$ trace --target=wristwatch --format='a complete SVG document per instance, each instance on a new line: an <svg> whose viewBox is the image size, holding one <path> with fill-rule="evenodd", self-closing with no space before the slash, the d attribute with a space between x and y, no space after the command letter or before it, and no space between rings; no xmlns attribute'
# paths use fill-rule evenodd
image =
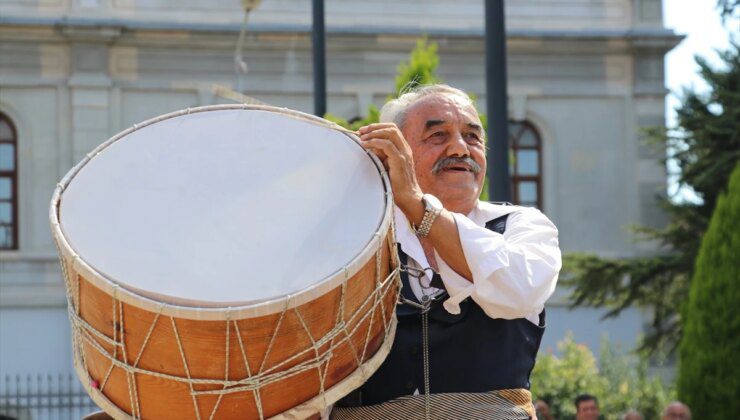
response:
<svg viewBox="0 0 740 420"><path fill-rule="evenodd" d="M422 197L422 202L425 207L425 212L422 220L419 226L412 224L412 229L417 236L422 238L428 235L431 229L433 222L443 209L442 203L434 196L430 194L424 194Z"/></svg>

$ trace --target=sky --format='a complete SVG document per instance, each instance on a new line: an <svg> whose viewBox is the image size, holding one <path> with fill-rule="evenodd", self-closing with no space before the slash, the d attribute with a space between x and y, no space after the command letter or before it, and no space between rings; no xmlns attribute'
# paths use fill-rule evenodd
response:
<svg viewBox="0 0 740 420"><path fill-rule="evenodd" d="M671 92L666 99L666 122L668 127L674 126L676 119L674 110L680 103L679 96L684 87L692 87L700 91L707 91L707 86L698 74L698 67L693 59L695 55L703 56L711 63L719 65L721 61L714 50L729 48L731 36L736 42L740 41L740 23L737 19L727 19L723 25L716 7L717 0L663 0L664 20L665 26L686 37L680 44L667 54L665 60L666 86ZM684 188L679 191L677 200L701 201L690 189ZM668 193L673 196L677 189L674 175L669 177ZM669 174L673 174L677 171L677 166L669 161L668 168Z"/></svg>

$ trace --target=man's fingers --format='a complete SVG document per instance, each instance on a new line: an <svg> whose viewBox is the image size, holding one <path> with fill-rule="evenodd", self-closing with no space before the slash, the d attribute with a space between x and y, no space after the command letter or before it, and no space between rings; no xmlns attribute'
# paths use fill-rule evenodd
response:
<svg viewBox="0 0 740 420"><path fill-rule="evenodd" d="M396 147L400 151L406 154L410 155L411 153L410 149L399 129L393 124L387 125L380 127L361 133L360 139L363 141L373 138L382 138L390 140Z"/></svg>
<svg viewBox="0 0 740 420"><path fill-rule="evenodd" d="M367 139L362 143L366 148L376 153L380 159L391 166L398 165L404 165L407 160L403 154L399 151L394 143L387 139L379 138Z"/></svg>
<svg viewBox="0 0 740 420"><path fill-rule="evenodd" d="M364 148L370 151L376 155L382 162L386 161L387 157L386 153L380 148L374 145L363 142L362 145Z"/></svg>
<svg viewBox="0 0 740 420"><path fill-rule="evenodd" d="M396 124L392 123L374 123L372 124L367 125L369 126L364 126L359 129L358 128L358 133L361 135L368 132L379 129L387 128L392 127L396 127Z"/></svg>
<svg viewBox="0 0 740 420"><path fill-rule="evenodd" d="M393 155L397 155L400 153L394 144L390 140L379 138L373 138L365 140L361 143L365 148L372 150L378 155L380 151L384 156L378 156L383 160L387 157Z"/></svg>

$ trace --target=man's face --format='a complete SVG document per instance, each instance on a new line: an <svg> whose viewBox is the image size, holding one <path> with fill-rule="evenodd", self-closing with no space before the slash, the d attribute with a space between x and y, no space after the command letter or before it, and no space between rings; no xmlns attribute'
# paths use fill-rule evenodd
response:
<svg viewBox="0 0 740 420"><path fill-rule="evenodd" d="M417 180L423 192L436 196L446 206L457 206L461 203L474 204L482 189L486 170L485 147L481 122L477 113L467 100L456 95L432 94L421 99L408 108L402 131L412 151Z"/></svg>
<svg viewBox="0 0 740 420"><path fill-rule="evenodd" d="M600 414L598 406L596 401L592 400L587 400L579 403L577 407L576 420L597 420Z"/></svg>

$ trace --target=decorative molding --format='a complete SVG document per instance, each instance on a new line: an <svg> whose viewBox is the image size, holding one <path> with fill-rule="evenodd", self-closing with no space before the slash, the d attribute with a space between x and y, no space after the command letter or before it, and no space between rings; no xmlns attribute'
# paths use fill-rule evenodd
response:
<svg viewBox="0 0 740 420"><path fill-rule="evenodd" d="M0 284L0 308L4 309L9 308L26 308L49 307L66 307L66 299L64 285L60 275L58 283L48 284L40 283L21 285L10 285Z"/></svg>
<svg viewBox="0 0 740 420"><path fill-rule="evenodd" d="M119 26L109 25L90 26L84 25L59 25L59 30L62 36L73 42L96 43L111 43L122 34L123 27Z"/></svg>
<svg viewBox="0 0 740 420"><path fill-rule="evenodd" d="M77 34L111 39L121 35L122 30L169 31L182 31L220 33L233 33L241 30L241 20L230 22L222 22L204 19L190 20L166 20L123 18L65 16L55 17L17 16L5 15L0 18L0 25L35 26L57 26L62 33L74 38ZM607 27L596 25L587 27L569 22L561 28L554 28L545 21L536 26L531 22L525 27L520 28L512 27L507 28L507 37L536 38L607 39L623 38L632 39L659 39L670 41L680 38L672 30L660 27L633 28L627 23L620 27ZM356 24L345 26L330 23L325 30L330 34L365 35L406 35L416 37L423 34L432 36L467 37L480 37L484 34L481 17L477 16L480 26L473 28L415 27L406 24L380 25ZM310 33L311 28L310 22L289 24L281 23L263 23L258 21L250 24L250 33ZM418 10L413 17L418 21ZM582 23L585 17L575 22ZM449 20L449 15L444 18Z"/></svg>

